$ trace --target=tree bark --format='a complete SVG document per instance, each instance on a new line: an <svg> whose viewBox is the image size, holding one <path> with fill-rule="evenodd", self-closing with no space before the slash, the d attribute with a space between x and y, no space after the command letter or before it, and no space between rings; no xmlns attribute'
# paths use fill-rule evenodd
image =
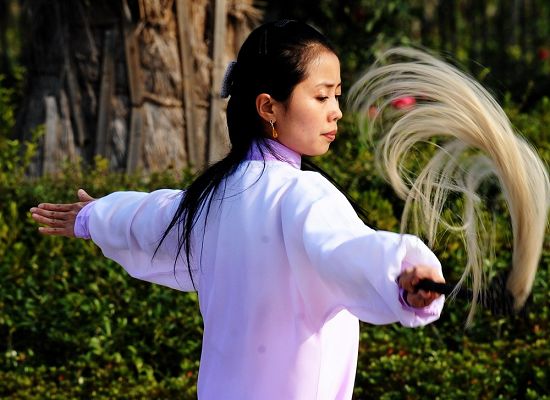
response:
<svg viewBox="0 0 550 400"><path fill-rule="evenodd" d="M261 19L261 14L252 6L252 1L224 0L223 14L215 13L214 0L98 0L91 3L81 0L55 2L36 0L25 5L29 23L28 92L18 117L18 138L29 139L31 132L41 125L46 129L39 142L39 153L30 171L34 174L59 172L64 160L72 161L78 158L91 164L97 155L109 160L111 169L130 172L135 170L156 171L168 169L201 168L227 152L228 144L224 121L225 102L218 99L219 93L220 77L228 61L235 58L237 50L248 33Z"/></svg>

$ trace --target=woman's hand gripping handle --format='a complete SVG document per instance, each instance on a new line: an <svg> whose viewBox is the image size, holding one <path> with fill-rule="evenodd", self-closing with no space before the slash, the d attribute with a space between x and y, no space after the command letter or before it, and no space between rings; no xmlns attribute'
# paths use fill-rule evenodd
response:
<svg viewBox="0 0 550 400"><path fill-rule="evenodd" d="M419 265L405 269L398 278L398 285L405 290L404 297L407 304L416 308L421 308L429 306L432 302L440 296L440 293L431 290L419 289L417 286L421 281L427 279L434 282L443 283L445 282L444 278L434 269L426 266Z"/></svg>

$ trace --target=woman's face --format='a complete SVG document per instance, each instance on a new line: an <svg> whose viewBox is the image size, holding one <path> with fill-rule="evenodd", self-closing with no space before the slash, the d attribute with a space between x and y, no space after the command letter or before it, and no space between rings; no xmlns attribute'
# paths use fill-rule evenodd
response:
<svg viewBox="0 0 550 400"><path fill-rule="evenodd" d="M274 106L276 120L275 125L278 135L278 141L293 150L303 155L314 156L323 154L328 151L330 143L335 140L337 132L337 121L343 116L339 106L339 98L341 94L340 63L336 55L328 51L323 51L311 61L307 68L306 73L307 78L295 87L286 103L276 102Z"/></svg>

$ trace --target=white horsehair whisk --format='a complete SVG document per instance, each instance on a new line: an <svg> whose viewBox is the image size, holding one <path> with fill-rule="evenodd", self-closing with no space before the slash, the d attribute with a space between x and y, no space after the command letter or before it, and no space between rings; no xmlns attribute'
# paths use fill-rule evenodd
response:
<svg viewBox="0 0 550 400"><path fill-rule="evenodd" d="M494 98L475 80L448 63L421 50L400 47L386 50L351 88L348 100L351 110L358 114L361 133L377 144L377 160L382 172L398 195L406 201L401 222L402 232L411 226L416 233L424 235L430 245L434 245L439 227L458 230L461 235L467 255L467 263L457 288L471 278L473 297L467 324L471 323L477 303L483 295L484 282L482 234L485 229L480 213L481 199L478 190L481 184L492 177L496 177L510 213L513 238L512 267L505 286L513 297L514 308L518 310L523 306L531 291L542 249L547 223L547 214L550 203L550 185L546 166L531 146L515 132L505 113ZM443 214L451 194L463 197L463 208L459 217L463 223L453 227L444 221ZM415 174L410 168L410 158L420 146L432 142L434 154ZM415 105L402 110L392 110L391 105L403 98L415 99ZM383 121L389 113L394 115L389 125Z"/></svg>

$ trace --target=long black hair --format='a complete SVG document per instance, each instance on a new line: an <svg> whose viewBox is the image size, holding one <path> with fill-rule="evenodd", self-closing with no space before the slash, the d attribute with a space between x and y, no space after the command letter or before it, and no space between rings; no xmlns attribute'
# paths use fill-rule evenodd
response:
<svg viewBox="0 0 550 400"><path fill-rule="evenodd" d="M266 122L261 119L256 108L256 98L259 94L266 93L279 102L285 103L289 98L295 86L307 78L306 74L309 63L322 51L336 52L325 36L309 25L297 21L283 20L264 24L252 31L242 46L227 82L229 98L227 109L227 122L231 147L228 154L221 160L205 169L186 190L175 214L160 240L157 250L172 230L177 229L178 242L176 260L184 251L193 286L195 284L191 270L191 238L194 227L205 206L207 217L212 201L212 195L220 186L226 177L233 173L246 156L254 142L266 143Z"/></svg>

